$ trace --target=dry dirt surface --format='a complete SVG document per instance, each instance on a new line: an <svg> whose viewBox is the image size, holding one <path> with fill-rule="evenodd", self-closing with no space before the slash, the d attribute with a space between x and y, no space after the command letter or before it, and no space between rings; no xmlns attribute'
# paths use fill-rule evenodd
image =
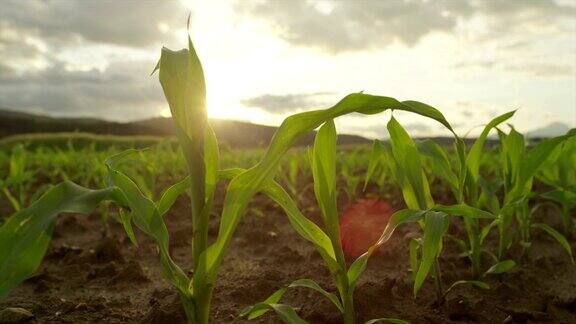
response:
<svg viewBox="0 0 576 324"><path fill-rule="evenodd" d="M65 215L60 218L54 232L54 239L39 270L0 303L0 310L9 307L20 307L34 313L31 323L185 323L185 317L174 288L162 279L156 248L149 238L137 233L139 247L132 245L120 226L111 220L109 235L103 235L100 217L96 212L91 215ZM417 234L417 227L406 226L397 231L391 240L371 260L356 290L355 301L358 323L374 318L393 317L418 323L576 323L576 269L556 242L542 234L534 233L532 247L524 257L514 250L515 259L522 260L517 268L506 274L486 278L491 290L460 286L451 292L442 306L434 305L435 294L432 282L428 279L417 298L413 299L408 256L408 239ZM262 300L277 289L298 278L312 278L327 289L334 291L330 276L312 245L298 236L291 227L281 210L264 196L257 195L239 226L221 268L214 294L211 317L213 323L231 323L243 308ZM181 197L165 218L169 230L173 257L184 270L191 267L190 253L191 225L185 197ZM298 288L289 291L282 302L294 306L303 318L312 323L341 323L341 318L335 307L315 291ZM457 280L469 278L469 261L447 239L441 259L444 286ZM311 192L300 201L302 211L318 222L318 212ZM278 317L270 313L255 321L261 323L280 323ZM218 217L213 216L210 233L212 239L217 235ZM223 191L220 187L215 210L220 213ZM449 230L456 235L463 230L458 223ZM397 199L390 204L400 207ZM348 202L342 201L341 211Z"/></svg>

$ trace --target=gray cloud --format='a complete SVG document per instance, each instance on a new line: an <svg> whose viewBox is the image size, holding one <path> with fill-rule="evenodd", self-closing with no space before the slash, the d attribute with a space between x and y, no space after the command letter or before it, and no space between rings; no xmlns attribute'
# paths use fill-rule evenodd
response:
<svg viewBox="0 0 576 324"><path fill-rule="evenodd" d="M325 107L329 104L327 100L322 99L323 96L330 95L330 92L316 92L318 93L300 94L288 94L282 95L266 94L241 100L244 106L258 108L271 113L287 113L299 111L312 108L320 108Z"/></svg>
<svg viewBox="0 0 576 324"><path fill-rule="evenodd" d="M107 70L67 71L64 64L59 62L47 69L17 74L0 74L0 106L12 109L26 110L47 113L54 115L79 116L90 116L124 120L140 118L157 114L164 101L162 92L155 77L147 77L154 62L147 61L112 63Z"/></svg>
<svg viewBox="0 0 576 324"><path fill-rule="evenodd" d="M112 119L135 119L156 115L165 104L161 89L155 77L148 77L156 62L139 58L129 53L144 53L153 48L159 49L162 43L174 41L175 33L163 34L158 25L162 23L180 28L184 27L187 12L179 1L67 1L35 0L19 1L4 0L1 5L0 16L0 106L10 109L43 113L51 115L90 116ZM89 55L75 65L62 57L63 52L86 51L101 59L97 70Z"/></svg>
<svg viewBox="0 0 576 324"><path fill-rule="evenodd" d="M334 7L324 10L318 7L319 2L309 1L268 1L255 2L237 1L237 9L245 14L266 20L273 24L279 36L291 43L296 45L314 47L333 52L363 50L369 48L381 48L393 41L398 40L408 45L413 45L423 37L433 32L453 32L462 19L467 19L475 15L481 15L492 18L491 23L499 33L507 30L522 28L525 23L537 23L541 27L556 23L557 18L564 16L575 16L576 7L559 4L553 0L525 1L494 0L486 1L460 0L402 1L341 1L329 2Z"/></svg>
<svg viewBox="0 0 576 324"><path fill-rule="evenodd" d="M159 30L158 23L170 24L176 22L176 27L183 27L187 14L178 1L78 1L4 0L0 12L0 19L4 24L3 28L9 28L33 35L49 42L67 43L83 41L134 47L143 47L166 41L167 36Z"/></svg>
<svg viewBox="0 0 576 324"><path fill-rule="evenodd" d="M5 76L11 76L14 72L13 68L7 65L0 62L0 78L1 78Z"/></svg>

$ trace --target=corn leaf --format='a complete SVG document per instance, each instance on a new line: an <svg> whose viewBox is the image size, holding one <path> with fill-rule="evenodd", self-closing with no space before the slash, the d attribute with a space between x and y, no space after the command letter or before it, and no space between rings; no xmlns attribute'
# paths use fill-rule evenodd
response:
<svg viewBox="0 0 576 324"><path fill-rule="evenodd" d="M422 247L422 259L415 277L414 288L414 296L416 296L428 274L433 264L438 257L442 249L442 239L446 230L446 214L441 212L432 212L426 212L424 230L424 235Z"/></svg>
<svg viewBox="0 0 576 324"><path fill-rule="evenodd" d="M429 190L429 186L424 172L419 153L414 143L408 134L401 125L397 122L395 118L391 118L387 126L389 132L392 145L392 152L397 166L397 179L402 190L405 201L409 208L414 209L428 209L434 204Z"/></svg>
<svg viewBox="0 0 576 324"><path fill-rule="evenodd" d="M493 219L496 217L492 213L476 208L467 205L463 203L461 204L451 205L447 206L438 204L430 209L434 211L439 211L447 214L453 216L462 216L466 218L481 219Z"/></svg>
<svg viewBox="0 0 576 324"><path fill-rule="evenodd" d="M410 322L394 318L379 318L377 319L373 319L366 322L365 324L388 323L397 324L410 324Z"/></svg>
<svg viewBox="0 0 576 324"><path fill-rule="evenodd" d="M462 285L472 285L482 289L490 289L490 286L486 283L482 281L474 280L459 280L455 282L454 282L449 288L445 290L443 295L445 296L456 287Z"/></svg>
<svg viewBox="0 0 576 324"><path fill-rule="evenodd" d="M308 288L316 291L322 294L334 304L342 314L344 310L338 298L335 294L328 292L321 287L314 281L310 279L300 279L295 281L288 286L289 288L302 287Z"/></svg>
<svg viewBox="0 0 576 324"><path fill-rule="evenodd" d="M132 213L128 211L127 212L124 208L120 208L119 212L120 216L120 220L124 228L127 235L133 244L136 246L138 245L137 241L132 225Z"/></svg>
<svg viewBox="0 0 576 324"><path fill-rule="evenodd" d="M162 48L160 60L157 65L159 72L159 78L174 121L182 145L187 154L186 158L190 162L202 161L203 147L203 141L206 124L206 89L202 65L189 38L189 48L177 51L173 51L167 48ZM196 164L192 166L201 169L201 165Z"/></svg>
<svg viewBox="0 0 576 324"><path fill-rule="evenodd" d="M332 244L328 236L317 225L302 214L294 201L286 191L277 183L273 180L269 180L262 189L265 194L279 205L285 211L292 226L298 234L307 240L313 243L331 271L336 271L338 266ZM228 169L219 171L219 176L223 178L231 179L245 170L237 168L235 169Z"/></svg>
<svg viewBox="0 0 576 324"><path fill-rule="evenodd" d="M411 238L409 244L409 250L410 266L412 274L412 281L416 280L415 279L415 276L420 263L419 262L419 251L421 247L419 242L415 239Z"/></svg>
<svg viewBox="0 0 576 324"><path fill-rule="evenodd" d="M329 236L334 243L339 242L339 226L336 197L336 142L337 136L334 124L331 119L321 127L316 136L313 149L313 159L312 166L314 182L314 190L317 200L322 212L324 222Z"/></svg>
<svg viewBox="0 0 576 324"><path fill-rule="evenodd" d="M163 274L165 278L184 294L189 294L188 288L189 280L183 271L174 263L169 254L169 235L165 224L155 204L140 191L135 183L128 177L122 173L110 168L109 173L110 184L119 188L127 205L130 209L132 213L132 219L138 228L154 239L159 250Z"/></svg>
<svg viewBox="0 0 576 324"><path fill-rule="evenodd" d="M571 191L561 188L559 188L540 194L541 197L551 200L566 206L569 209L576 207L576 191Z"/></svg>
<svg viewBox="0 0 576 324"><path fill-rule="evenodd" d="M476 140L468 153L466 160L466 165L470 175L475 182L478 177L480 165L480 159L482 154L482 150L485 142L491 130L498 125L512 117L515 113L515 111L511 111L496 117L487 124L480 135Z"/></svg>
<svg viewBox="0 0 576 324"><path fill-rule="evenodd" d="M295 310L291 306L283 304L266 303L264 306L275 311L282 321L287 324L308 324L308 322L299 317Z"/></svg>
<svg viewBox="0 0 576 324"><path fill-rule="evenodd" d="M211 206L206 206L206 199L211 200L211 197L207 197L206 186L214 185L215 171L211 173L212 178L207 182L206 175L205 142L207 141L214 146L208 149L212 153L218 148L210 137L212 133L207 129L206 88L204 75L201 63L192 44L190 37L188 37L188 49L183 49L179 51L172 51L166 48L162 49L161 56L157 66L159 73L159 80L170 108L175 125L175 129L187 162L190 176L191 205L193 228L193 257L195 264L195 271L198 272L197 266L206 263L199 260L206 249L208 244L207 237L207 224ZM213 160L214 155L207 158ZM203 282L199 282L200 285L205 286Z"/></svg>
<svg viewBox="0 0 576 324"><path fill-rule="evenodd" d="M370 178L372 177L384 152L384 148L382 142L378 140L374 140L370 156L369 165L366 173L365 178L363 189L365 191Z"/></svg>
<svg viewBox="0 0 576 324"><path fill-rule="evenodd" d="M334 268L328 263L332 275L344 274L346 265L340 239L339 218L337 207L336 178L336 150L337 136L335 126L333 120L329 120L320 128L316 136L313 148L312 171L314 182L314 192L322 213L324 224L334 252L338 267ZM344 292L347 283L337 279L337 285L340 290Z"/></svg>
<svg viewBox="0 0 576 324"><path fill-rule="evenodd" d="M159 214L162 216L166 214L172 206L178 197L187 190L190 186L190 177L187 177L174 184L164 191L157 203L158 209Z"/></svg>
<svg viewBox="0 0 576 324"><path fill-rule="evenodd" d="M483 227L480 233L479 243L482 245L485 239L488 235L492 229L493 227L498 225L500 221L499 219L496 219L489 224Z"/></svg>
<svg viewBox="0 0 576 324"><path fill-rule="evenodd" d="M532 179L541 166L552 156L554 151L560 148L560 145L564 143L569 137L575 135L566 135L543 140L527 152L519 171L518 181L515 183L511 193L506 198L509 200L514 200L527 192L525 191L530 189Z"/></svg>
<svg viewBox="0 0 576 324"><path fill-rule="evenodd" d="M569 255L572 263L574 264L575 263L572 251L570 244L564 235L557 231L553 228L546 224L542 223L537 223L530 225L534 228L538 228L543 230L557 241L565 250Z"/></svg>
<svg viewBox="0 0 576 324"><path fill-rule="evenodd" d="M278 304L288 288L298 288L300 287L312 289L320 293L331 301L338 309L343 314L343 308L337 296L324 290L314 281L310 279L298 279L285 288L282 288L276 291L265 300L250 307L248 307L241 312L240 317L246 317L250 320L254 319L263 315L269 310L274 310L285 323L300 323L299 320L301 320L290 306ZM282 309L278 310L272 305L283 305Z"/></svg>
<svg viewBox="0 0 576 324"><path fill-rule="evenodd" d="M503 170L506 178L505 182L508 188L511 188L518 180L520 168L525 152L525 143L524 136L518 132L512 127L509 134L505 135L501 132L499 132L502 144L503 166Z"/></svg>
<svg viewBox="0 0 576 324"><path fill-rule="evenodd" d="M432 163L431 165L434 172L448 183L451 187L454 192L457 192L459 187L459 182L457 176L452 169L452 167L448 156L442 147L432 140L425 140L417 144L419 151L430 158Z"/></svg>
<svg viewBox="0 0 576 324"><path fill-rule="evenodd" d="M490 267L485 273L485 275L490 274L498 274L507 272L514 268L516 266L516 262L512 260L504 260Z"/></svg>
<svg viewBox="0 0 576 324"><path fill-rule="evenodd" d="M118 189L113 187L100 190L91 190L66 181L49 189L46 193L30 206L21 210L7 219L0 229L0 280L0 299L6 297L15 287L34 273L40 264L52 237L52 232L58 215L62 213L90 213L102 200L111 199L121 200Z"/></svg>
<svg viewBox="0 0 576 324"><path fill-rule="evenodd" d="M246 317L250 320L254 319L263 315L270 309L267 305L272 304L277 304L281 299L286 292L287 288L280 288L263 301L255 305L246 308L240 313L239 317Z"/></svg>
<svg viewBox="0 0 576 324"><path fill-rule="evenodd" d="M404 224L418 221L423 218L426 213L426 211L408 209L403 209L395 212L391 217L388 224L375 245L371 247L363 254L354 261L348 270L347 275L350 287L354 288L355 287L360 276L366 268L367 261L372 254L379 246L388 241L397 227Z"/></svg>

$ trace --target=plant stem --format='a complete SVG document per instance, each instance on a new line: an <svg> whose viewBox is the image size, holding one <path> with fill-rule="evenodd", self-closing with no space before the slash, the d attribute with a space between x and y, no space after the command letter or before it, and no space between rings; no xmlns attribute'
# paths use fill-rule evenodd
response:
<svg viewBox="0 0 576 324"><path fill-rule="evenodd" d="M212 288L206 287L195 297L196 307L196 314L197 324L209 324L209 315L210 307L212 296Z"/></svg>
<svg viewBox="0 0 576 324"><path fill-rule="evenodd" d="M436 258L434 262L434 266L433 268L435 281L435 285L437 298L437 304L440 305L442 304L444 294L443 293L443 288L442 283L441 272L439 262L437 258Z"/></svg>
<svg viewBox="0 0 576 324"><path fill-rule="evenodd" d="M353 298L353 292L347 291L345 295L341 297L343 298L344 315L344 323L347 324L354 324L355 322L355 314Z"/></svg>
<svg viewBox="0 0 576 324"><path fill-rule="evenodd" d="M186 316L187 318L187 322L190 324L196 324L195 313L196 313L195 309L194 302L191 297L185 295L181 293L180 294L181 302L185 311Z"/></svg>
<svg viewBox="0 0 576 324"><path fill-rule="evenodd" d="M480 278L481 272L481 253L480 248L476 247L472 249L471 254L472 272L473 278L478 279L476 278Z"/></svg>
<svg viewBox="0 0 576 324"><path fill-rule="evenodd" d="M472 270L472 276L477 279L480 275L481 261L481 251L478 227L478 221L474 219L465 219L464 221L469 240L470 248L470 254L469 258L471 262Z"/></svg>

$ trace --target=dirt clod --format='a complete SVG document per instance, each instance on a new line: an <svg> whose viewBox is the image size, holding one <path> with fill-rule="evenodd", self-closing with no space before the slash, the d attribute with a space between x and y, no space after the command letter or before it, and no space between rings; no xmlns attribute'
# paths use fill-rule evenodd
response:
<svg viewBox="0 0 576 324"><path fill-rule="evenodd" d="M10 307L0 311L0 323L23 323L32 319L35 316L31 312L23 308Z"/></svg>

